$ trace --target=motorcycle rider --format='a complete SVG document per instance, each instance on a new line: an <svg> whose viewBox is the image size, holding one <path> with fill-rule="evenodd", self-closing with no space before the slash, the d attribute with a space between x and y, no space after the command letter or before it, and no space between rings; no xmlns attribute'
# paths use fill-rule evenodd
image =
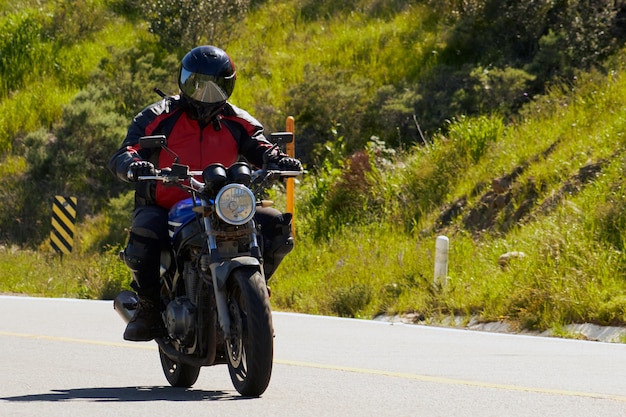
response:
<svg viewBox="0 0 626 417"><path fill-rule="evenodd" d="M236 79L236 70L231 58L221 49L214 46L198 46L187 53L182 59L178 73L179 95L166 97L142 110L132 121L124 141L109 161L109 169L122 181L135 183L135 207L128 242L122 256L131 271L133 280L131 285L138 295L139 302L134 317L130 320L124 333L124 339L134 341L147 341L166 334L160 315L160 293L159 272L161 250L169 250L168 210L177 202L190 196L178 187L166 186L156 181L137 181L139 176L154 175L156 167L169 167L174 160L172 155L159 149L140 149L138 141L141 136L162 134L167 137L167 145L179 158L180 162L190 166L190 170L200 170L212 163L222 163L226 168L242 158L255 166L262 167L264 153L271 145L264 136L262 125L248 113L227 101L233 92ZM265 278L269 278L285 255L294 248L291 233L291 214L268 208L257 208L255 219L262 231ZM277 151L270 160L284 170L302 170L300 161Z"/></svg>

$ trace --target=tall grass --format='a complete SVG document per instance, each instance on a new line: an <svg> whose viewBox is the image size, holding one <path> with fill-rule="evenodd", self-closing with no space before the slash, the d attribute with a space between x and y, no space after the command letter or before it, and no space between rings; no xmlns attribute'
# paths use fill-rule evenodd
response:
<svg viewBox="0 0 626 417"><path fill-rule="evenodd" d="M94 254L88 255L77 253L61 256L43 247L37 251L28 251L13 247L0 246L0 293L16 293L37 296L95 299L110 299L123 289L129 289L130 275L126 266L116 255L117 250L113 248L101 254Z"/></svg>
<svg viewBox="0 0 626 417"><path fill-rule="evenodd" d="M8 99L0 101L0 152L6 152L12 148L14 139L25 132L34 131L41 127L49 128L61 117L63 107L78 90L57 85L52 82L39 81L30 84L28 88L15 93Z"/></svg>
<svg viewBox="0 0 626 417"><path fill-rule="evenodd" d="M88 77L102 59L108 56L111 49L117 47L129 47L146 36L137 36L138 30L128 23L106 19L101 6L96 7L93 2L81 1L72 5L68 8L77 14L68 21L57 22L63 32L54 32L54 24L47 20L48 15L37 9L26 8L0 17L0 112L0 153L5 153L13 148L13 140L42 127L48 129L61 117L63 106L67 104L73 95L82 89L88 81ZM97 26L101 26L96 35L80 25L85 19L80 13L89 15L89 21L97 21ZM73 44L63 46L62 34L77 32L72 38ZM53 6L47 5L52 16Z"/></svg>
<svg viewBox="0 0 626 417"><path fill-rule="evenodd" d="M429 22L428 10L425 6L411 5L398 8L403 10L383 16L372 15L366 10L355 10L348 13L338 13L323 19L307 20L301 13L298 0L286 2L269 2L265 7L252 11L246 20L245 33L255 32L256 36L241 36L226 47L240 73L232 100L243 108L257 109L257 114L264 115L263 106L268 106L277 111L284 108L291 86L304 82L314 73L345 74L350 79L378 80L370 85L370 94L386 83L395 83L398 79L415 80L433 64L438 41L433 27L425 26L423 22ZM281 114L268 122L277 130L287 114ZM264 53L250 53L250 51L267 51Z"/></svg>
<svg viewBox="0 0 626 417"><path fill-rule="evenodd" d="M549 93L530 102L513 122L505 125L503 116L457 117L435 141L391 154L373 139L362 153L349 155L340 134L324 145L318 173L304 177L297 186L297 245L270 282L275 309L368 318L378 314L413 312L434 323L450 315L477 316L484 320L505 319L519 328L543 329L571 322L591 321L602 324L626 324L626 285L624 278L626 235L626 197L624 190L626 107L626 66L618 56L603 73L581 74L577 83L554 86ZM358 85L372 93L397 77L414 83L436 63L444 42L425 6L394 3L394 13L375 13L364 7L345 14L340 3L316 5L300 12L296 0L267 3L267 7L255 9L238 30L256 35L239 37L226 47L237 64L240 76L232 101L245 108L253 108L270 119L269 130L283 130L285 105L294 85L324 73L364 81ZM126 195L80 224L78 253L61 258L51 253L44 243L37 253L10 247L0 247L0 291L52 296L106 298L128 285L129 272L117 258L116 242L123 244L123 226L105 236L94 236L114 223L126 223L130 197ZM53 69L30 80L24 67L6 86L0 106L0 149L4 152L21 133L54 123L62 106L86 80L101 58L109 57L108 44L125 48L149 37L140 29L111 19L92 36L82 38L79 46L62 49ZM441 233L451 237L448 284L438 287L433 281L435 239ZM13 156L2 161L0 173L23 175L25 160ZM0 22L6 30L2 42L20 41L14 22L27 22L22 14L11 24L7 13ZM509 181L500 197L507 198L500 207L493 201L493 180ZM27 37L37 53L46 53L47 40ZM498 258L506 252L524 253L503 265ZM18 63L27 63L34 55L16 57ZM92 254L91 249L105 247L104 254Z"/></svg>
<svg viewBox="0 0 626 417"><path fill-rule="evenodd" d="M411 232L395 227L386 217L368 225L346 225L325 241L303 236L274 279L274 301L278 307L310 312L367 317L382 313L414 312L435 322L449 315L477 316L485 320L504 319L521 329L545 329L569 323L588 321L601 324L626 324L625 236L626 214L624 136L623 110L626 106L626 79L615 72L607 77L592 72L566 91L559 89L534 103L519 121L505 128L494 119L490 122L483 118L461 120L451 126L449 137L442 137L436 146L414 150L395 162L404 169L387 169L381 181L390 189L398 190L392 213L405 209L404 219L413 218L415 222ZM485 203L480 201L491 189L491 180L511 176L511 200L507 208L496 212L495 223L488 229L469 233L463 226L469 211ZM434 244L438 233L447 233L451 239L449 276L446 287L436 287L433 282ZM442 205L462 199L466 202L460 213L445 229L438 223ZM507 252L524 253L503 265L499 260ZM518 211L525 214L511 224L510 217ZM429 206L438 200L441 205Z"/></svg>

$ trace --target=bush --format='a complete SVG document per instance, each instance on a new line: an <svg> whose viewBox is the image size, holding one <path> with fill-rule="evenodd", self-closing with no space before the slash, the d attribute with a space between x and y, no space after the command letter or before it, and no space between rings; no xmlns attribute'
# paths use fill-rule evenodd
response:
<svg viewBox="0 0 626 417"><path fill-rule="evenodd" d="M138 6L147 18L151 32L158 36L164 49L171 51L187 51L196 46L205 43L224 46L234 35L233 28L242 15L246 13L250 4L250 0L207 0L200 2L188 0L173 0L166 2L157 0L138 1Z"/></svg>
<svg viewBox="0 0 626 417"><path fill-rule="evenodd" d="M106 92L95 86L91 86L78 94L64 110L62 125L55 129L54 138L44 149L36 148L34 143L29 144L27 151L31 155L35 152L42 152L46 155L39 160L31 159L31 175L39 180L45 179L53 190L66 195L89 195L92 201L107 201L116 191L114 179L107 167L109 158L118 147L125 135L129 121L114 111L113 103L106 99Z"/></svg>
<svg viewBox="0 0 626 417"><path fill-rule="evenodd" d="M353 80L349 72L336 72L332 78L328 78L320 68L307 67L305 81L293 87L289 92L286 106L289 114L296 114L296 124L298 128L298 145L296 149L297 156L307 163L312 162L311 156L316 144L322 144L332 140L337 135L344 137L344 145L347 152L352 152L363 148L367 140L361 133L362 117L367 106L368 97L367 92L372 81L364 79Z"/></svg>
<svg viewBox="0 0 626 417"><path fill-rule="evenodd" d="M102 0L61 0L55 2L55 6L54 11L43 29L43 38L52 40L58 45L70 45L78 43L84 39L90 38L97 32L103 28L107 22L106 9L100 6Z"/></svg>
<svg viewBox="0 0 626 417"><path fill-rule="evenodd" d="M110 57L103 58L90 77L90 85L100 90L101 98L111 102L110 111L117 113L127 118L123 126L128 126L135 115L149 104L161 99L154 90L156 86L166 94L174 95L178 93L177 75L180 62L176 55L162 53L152 50L149 44L128 49L116 48L111 50Z"/></svg>
<svg viewBox="0 0 626 417"><path fill-rule="evenodd" d="M421 95L413 89L404 86L396 87L392 85L384 85L378 89L372 101L361 120L364 132L362 136L371 138L373 136L380 137L385 144L397 148L407 148L411 145L417 143L423 144L426 139L421 129L419 119L422 115L418 116L415 109L418 102L422 100Z"/></svg>
<svg viewBox="0 0 626 417"><path fill-rule="evenodd" d="M357 282L347 287L340 288L333 294L330 307L333 313L341 317L355 317L370 303L372 295L372 289L368 286L366 284Z"/></svg>
<svg viewBox="0 0 626 417"><path fill-rule="evenodd" d="M78 197L78 212L79 220L87 214L97 212L103 204L122 190L122 186L107 169L108 161L123 139L128 121L111 110L112 103L104 99L98 101L103 95L103 91L93 86L79 93L64 110L63 124L52 131L40 129L29 134L18 144L18 152L24 153L27 164L25 171L11 191L11 201L18 205L15 209L23 214L21 218L23 228L16 236L9 230L4 229L14 222L3 223L1 235L9 236L16 242L34 244L47 236L50 229L49 221L41 224L42 214L49 213L53 196L57 194Z"/></svg>

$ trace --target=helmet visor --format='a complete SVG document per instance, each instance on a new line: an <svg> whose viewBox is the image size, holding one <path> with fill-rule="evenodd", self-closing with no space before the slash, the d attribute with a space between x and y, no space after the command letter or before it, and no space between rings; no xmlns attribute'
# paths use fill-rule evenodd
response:
<svg viewBox="0 0 626 417"><path fill-rule="evenodd" d="M189 97L198 102L209 104L224 102L229 98L234 88L235 78L235 74L229 77L207 75L191 72L181 67L180 80L180 87L182 92Z"/></svg>

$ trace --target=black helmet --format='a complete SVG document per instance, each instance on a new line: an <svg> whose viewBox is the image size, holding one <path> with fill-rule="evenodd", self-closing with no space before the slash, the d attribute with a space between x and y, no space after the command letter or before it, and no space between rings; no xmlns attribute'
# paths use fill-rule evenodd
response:
<svg viewBox="0 0 626 417"><path fill-rule="evenodd" d="M231 59L222 49L212 46L199 46L188 52L183 58L180 67L178 81L182 96L196 111L199 119L203 119L214 116L225 103L234 90L236 75L235 67Z"/></svg>

